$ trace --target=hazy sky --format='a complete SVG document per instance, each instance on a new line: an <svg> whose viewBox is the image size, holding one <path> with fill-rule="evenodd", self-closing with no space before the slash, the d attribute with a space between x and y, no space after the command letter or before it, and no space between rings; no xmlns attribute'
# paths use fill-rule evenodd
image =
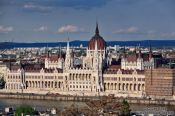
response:
<svg viewBox="0 0 175 116"><path fill-rule="evenodd" d="M100 33L106 41L115 40L134 40L157 39L175 39L175 0L0 0L0 42L8 41L21 42L47 42L66 41L69 35L70 40L88 40L94 35L96 20L98 20Z"/></svg>

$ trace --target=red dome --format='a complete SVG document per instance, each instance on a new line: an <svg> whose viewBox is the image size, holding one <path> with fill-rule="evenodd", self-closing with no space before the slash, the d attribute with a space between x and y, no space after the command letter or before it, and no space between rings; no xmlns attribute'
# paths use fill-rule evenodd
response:
<svg viewBox="0 0 175 116"><path fill-rule="evenodd" d="M96 42L97 42L97 46L98 50L104 50L106 47L106 43L104 39L102 39L104 38L99 35L98 24L96 27L96 32L94 36L93 36L89 42L88 49L93 50L95 49Z"/></svg>

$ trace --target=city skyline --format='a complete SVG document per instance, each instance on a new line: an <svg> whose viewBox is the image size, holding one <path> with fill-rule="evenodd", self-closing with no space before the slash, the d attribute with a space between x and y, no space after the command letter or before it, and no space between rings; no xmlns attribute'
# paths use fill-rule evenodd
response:
<svg viewBox="0 0 175 116"><path fill-rule="evenodd" d="M84 40L88 41L94 33L96 21L98 21L99 25L100 33L106 41L110 41L114 40L118 41L137 40L148 40L169 39L174 40L175 36L175 26L174 22L175 18L173 5L175 4L175 1L171 0L163 1L165 0L146 0L148 1L140 0L102 0L96 1L88 0L90 1L82 0L55 0L51 1L47 0L9 0L0 0L0 42L10 41L19 42L48 42L67 41L67 37L69 36L71 40ZM66 34L69 33L69 35Z"/></svg>

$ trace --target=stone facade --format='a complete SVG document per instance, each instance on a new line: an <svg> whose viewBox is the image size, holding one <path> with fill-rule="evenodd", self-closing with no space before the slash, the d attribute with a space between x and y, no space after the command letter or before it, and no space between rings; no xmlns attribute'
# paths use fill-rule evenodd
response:
<svg viewBox="0 0 175 116"><path fill-rule="evenodd" d="M35 73L33 70L29 70L25 71L23 69L19 69L17 70L8 70L8 75L6 81L6 87L7 91L14 92L32 92L30 93L37 92L46 93L52 91L60 91L64 89L63 82L63 74L61 70L56 70L58 69L53 70L47 69L35 70Z"/></svg>
<svg viewBox="0 0 175 116"><path fill-rule="evenodd" d="M145 54L141 53L141 52L140 48L137 54L137 52L135 49L135 53L126 55L125 51L121 61L121 68L125 70L132 70L130 69L135 70L133 69L141 70L155 68L155 59L153 58L151 48L150 49L149 54Z"/></svg>
<svg viewBox="0 0 175 116"><path fill-rule="evenodd" d="M138 97L142 97L145 93L145 78L143 70L135 68L127 69L122 69L120 66L118 67L111 65L108 58L108 51L106 48L106 43L103 39L99 34L98 26L97 24L95 36L92 37L93 41L90 42L86 52L87 55L82 58L83 60L82 65L79 67L74 66L74 59L72 53L72 51L69 46L69 42L67 42L67 47L66 52L65 59L59 57L57 60L52 61L50 56L45 59L45 67L39 66L35 66L35 64L29 68L28 64L24 66L20 66L14 67L9 68L7 72L6 83L6 91L11 92L37 93L45 94L48 93L71 94L72 95L88 95L92 96L99 95L106 95L113 94L116 96L121 96L128 97L126 96Z"/></svg>
<svg viewBox="0 0 175 116"><path fill-rule="evenodd" d="M7 77L7 71L8 69L7 65L3 64L0 64L0 79L3 78Z"/></svg>
<svg viewBox="0 0 175 116"><path fill-rule="evenodd" d="M146 90L146 95L149 96L156 97L165 98L169 97L170 98L174 95L175 79L175 71L174 69L170 69L160 68L159 69L147 70L145 72L145 81L146 79L145 83L146 87L145 92Z"/></svg>
<svg viewBox="0 0 175 116"><path fill-rule="evenodd" d="M123 96L142 97L145 93L145 77L143 73L143 72L138 71L134 70L127 71L121 70L120 69L115 71L115 72L106 71L103 75L103 80L101 85L100 86L97 80L96 72L93 71L89 69L84 70L82 69L70 69L69 72L62 72L62 70L52 69L54 70L46 69L42 69L35 72L25 71L20 69L15 71L11 70L12 71L8 70L8 75L6 81L6 90L9 92L16 92L37 93L49 93L47 92L64 94L81 95L106 95L113 94L116 96Z"/></svg>
<svg viewBox="0 0 175 116"><path fill-rule="evenodd" d="M143 97L145 94L145 78L144 71L134 70L124 70L120 69L116 70L116 69L109 68L103 75L104 81L104 87L105 93L112 94L116 94L114 95L121 97L119 96L128 97Z"/></svg>

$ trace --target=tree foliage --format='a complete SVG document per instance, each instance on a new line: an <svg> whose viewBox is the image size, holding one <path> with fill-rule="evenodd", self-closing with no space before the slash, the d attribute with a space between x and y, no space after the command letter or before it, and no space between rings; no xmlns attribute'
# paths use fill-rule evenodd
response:
<svg viewBox="0 0 175 116"><path fill-rule="evenodd" d="M121 112L122 116L130 116L130 110L131 112L130 107L130 106L127 100L124 99L122 103Z"/></svg>
<svg viewBox="0 0 175 116"><path fill-rule="evenodd" d="M18 107L17 107L15 112L15 116L21 116L23 113L24 116L27 115L34 115L34 110L31 106L23 105Z"/></svg>
<svg viewBox="0 0 175 116"><path fill-rule="evenodd" d="M0 81L0 89L3 89L5 86L5 82L3 78L1 78Z"/></svg>

